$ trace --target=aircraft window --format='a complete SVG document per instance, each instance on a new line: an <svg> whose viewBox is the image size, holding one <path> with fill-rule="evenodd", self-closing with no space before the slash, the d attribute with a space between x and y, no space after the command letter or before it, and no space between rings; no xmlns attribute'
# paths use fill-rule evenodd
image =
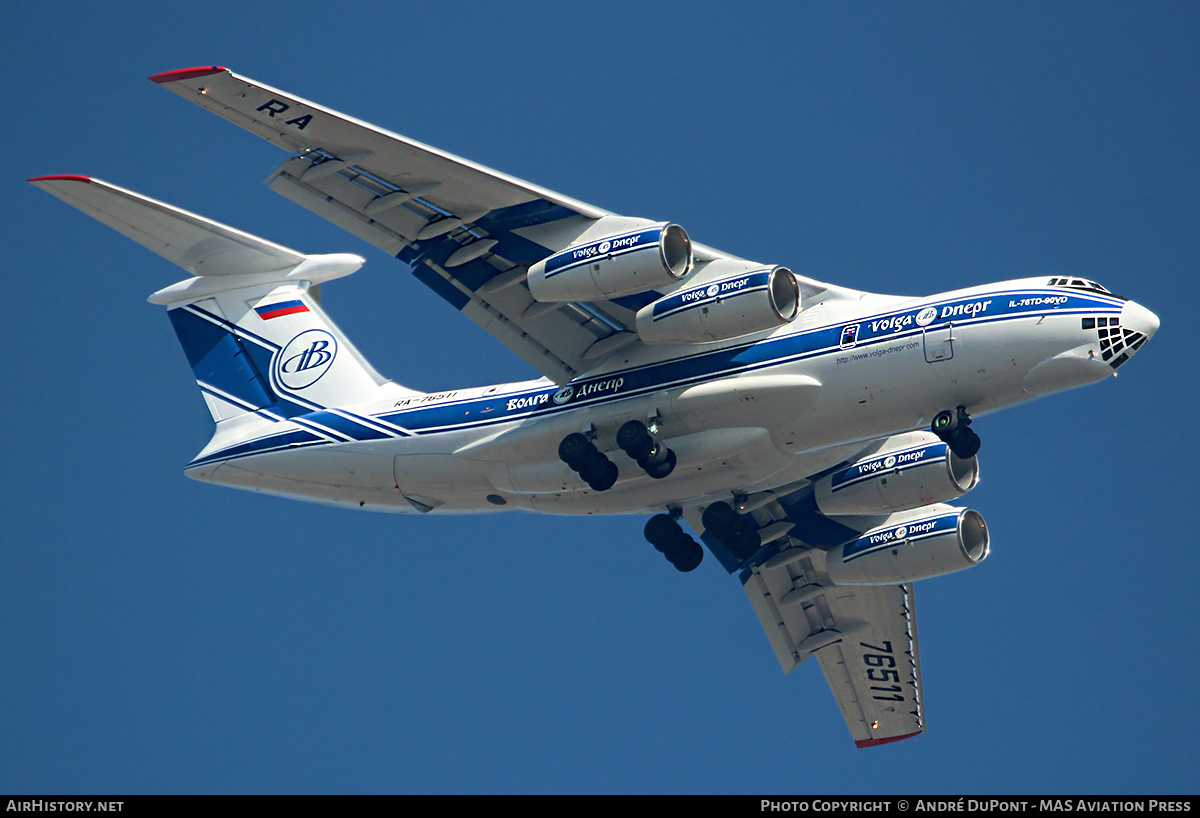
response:
<svg viewBox="0 0 1200 818"><path fill-rule="evenodd" d="M1096 318L1082 318L1082 329L1091 329L1095 328L1096 324Z"/></svg>
<svg viewBox="0 0 1200 818"><path fill-rule="evenodd" d="M1048 286L1060 286L1102 293L1108 295L1124 300L1128 300L1121 296L1115 295L1105 287L1094 281L1075 278L1060 278L1053 278L1048 281Z"/></svg>

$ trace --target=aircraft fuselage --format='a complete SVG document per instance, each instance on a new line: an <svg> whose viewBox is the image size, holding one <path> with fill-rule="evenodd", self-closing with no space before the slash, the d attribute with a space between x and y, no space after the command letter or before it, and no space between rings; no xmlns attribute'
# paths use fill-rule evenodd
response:
<svg viewBox="0 0 1200 818"><path fill-rule="evenodd" d="M561 388L546 379L414 395L272 421L254 417L263 431L252 444L224 447L220 432L186 470L194 478L293 497L378 510L464 512L521 508L554 513L622 513L652 510L722 491L751 492L766 485L779 486L833 466L879 437L925 428L937 411L963 405L973 416L1110 376L1157 329L1158 321L1146 308L1108 293L1048 285L1042 278L1011 281L918 298L866 295L861 301L819 300L781 329L716 345L641 348L629 354L618 353L593 372ZM679 463L667 479L653 480L615 446L616 429L632 418L648 423L677 454ZM556 456L559 442L568 434L583 431L616 463L620 477L611 490L594 492Z"/></svg>

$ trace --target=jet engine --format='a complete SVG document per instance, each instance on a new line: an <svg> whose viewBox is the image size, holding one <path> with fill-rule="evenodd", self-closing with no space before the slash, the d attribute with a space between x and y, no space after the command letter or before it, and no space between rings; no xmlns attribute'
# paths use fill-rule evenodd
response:
<svg viewBox="0 0 1200 818"><path fill-rule="evenodd" d="M800 289L794 273L785 267L775 266L744 271L710 280L659 299L639 310L636 316L636 331L643 342L650 344L684 344L720 341L778 327L792 321L800 311ZM714 262L706 268L706 273L714 270Z"/></svg>
<svg viewBox="0 0 1200 818"><path fill-rule="evenodd" d="M912 581L973 567L989 554L989 533L982 517L977 511L938 504L917 510L890 516L886 524L865 532L858 538L828 551L826 570L833 584L888 584Z"/></svg>
<svg viewBox="0 0 1200 818"><path fill-rule="evenodd" d="M677 224L662 223L595 239L568 248L537 262L530 267L527 280L531 294L539 302L597 301L646 291L673 284L687 276L693 270L694 262L691 242L685 230Z"/></svg>
<svg viewBox="0 0 1200 818"><path fill-rule="evenodd" d="M890 437L880 450L818 480L814 487L817 505L822 513L830 515L861 515L903 511L959 498L976 486L979 473L977 457L963 459L954 454L946 444L927 431Z"/></svg>

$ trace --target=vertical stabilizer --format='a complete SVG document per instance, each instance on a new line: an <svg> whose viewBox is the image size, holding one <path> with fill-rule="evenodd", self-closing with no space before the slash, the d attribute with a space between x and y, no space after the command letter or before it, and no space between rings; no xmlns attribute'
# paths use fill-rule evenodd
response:
<svg viewBox="0 0 1200 818"><path fill-rule="evenodd" d="M330 406L360 403L378 398L385 383L393 394L398 388L380 377L319 307L311 289L322 282L353 273L365 260L353 254L307 255L97 179L81 176L46 176L29 181L192 273L193 277L159 290L149 300L165 307L214 420L220 422L251 412L291 418Z"/></svg>
<svg viewBox="0 0 1200 818"><path fill-rule="evenodd" d="M285 283L230 290L171 307L167 312L214 420L221 421L249 411L267 409L286 418L330 406L365 402L377 397L383 381L318 306L303 284Z"/></svg>

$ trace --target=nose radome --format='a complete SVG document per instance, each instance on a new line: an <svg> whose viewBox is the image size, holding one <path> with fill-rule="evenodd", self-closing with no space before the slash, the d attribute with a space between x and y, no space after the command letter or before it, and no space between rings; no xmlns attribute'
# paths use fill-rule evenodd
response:
<svg viewBox="0 0 1200 818"><path fill-rule="evenodd" d="M1148 338L1154 335L1160 325L1159 318L1149 310L1133 301L1129 301L1124 305L1121 321L1123 327L1143 334Z"/></svg>

